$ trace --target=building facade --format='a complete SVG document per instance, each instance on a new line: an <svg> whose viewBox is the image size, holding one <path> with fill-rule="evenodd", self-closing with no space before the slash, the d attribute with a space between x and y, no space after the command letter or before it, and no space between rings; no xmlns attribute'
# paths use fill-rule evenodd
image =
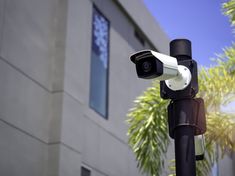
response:
<svg viewBox="0 0 235 176"><path fill-rule="evenodd" d="M138 172L135 159L127 143L127 135L126 114L136 96L140 94L150 83L149 81L139 80L136 75L134 65L130 63L129 56L133 52L146 48L156 49L167 54L169 40L145 8L142 1L136 0L128 1L122 0L13 0L0 0L0 113L0 176L89 176L135 176L142 175Z"/></svg>

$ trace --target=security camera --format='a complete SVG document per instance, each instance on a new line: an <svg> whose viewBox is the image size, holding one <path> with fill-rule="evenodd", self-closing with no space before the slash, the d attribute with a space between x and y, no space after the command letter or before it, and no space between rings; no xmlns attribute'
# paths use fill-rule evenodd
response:
<svg viewBox="0 0 235 176"><path fill-rule="evenodd" d="M139 78L148 79L156 78L157 80L161 80L161 81L165 80L165 82L168 88L175 91L178 90L182 90L186 88L190 83L191 79L191 74L190 70L186 67L182 65L178 65L177 59L176 58L150 50L144 50L136 53L130 56L131 61L136 64L136 68L137 74Z"/></svg>
<svg viewBox="0 0 235 176"><path fill-rule="evenodd" d="M139 78L150 79L155 78L159 80L166 80L174 77L177 76L178 72L178 68L177 59L173 57L150 50L145 50L135 53L129 57L134 64L135 62L137 74Z"/></svg>

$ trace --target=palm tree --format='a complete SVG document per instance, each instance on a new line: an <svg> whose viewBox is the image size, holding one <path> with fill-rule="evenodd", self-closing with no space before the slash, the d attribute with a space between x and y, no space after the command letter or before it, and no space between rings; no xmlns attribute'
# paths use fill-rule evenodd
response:
<svg viewBox="0 0 235 176"><path fill-rule="evenodd" d="M221 105L227 105L235 99L235 44L231 47L224 49L224 53L218 56L216 60L217 64L216 66L209 68L201 68L199 75L199 90L198 97L202 97L204 99L206 108L207 130L205 134L205 149L206 147L205 159L197 162L197 175L200 176L208 175L211 171L212 167L217 160L221 158L228 152L235 151L235 142L234 138L235 132L235 115L221 111ZM170 142L168 134L167 115L167 106L170 102L160 98L160 90L158 81L153 81L152 86L146 90L143 94L136 99L134 107L130 111L128 115L129 131L128 129L129 143L135 154L138 162L138 166L142 172L155 176L159 176L166 164L165 156ZM232 0L222 5L225 10L225 14L229 16L231 20L231 25L235 24L235 0ZM217 149L222 152L220 156L216 155Z"/></svg>

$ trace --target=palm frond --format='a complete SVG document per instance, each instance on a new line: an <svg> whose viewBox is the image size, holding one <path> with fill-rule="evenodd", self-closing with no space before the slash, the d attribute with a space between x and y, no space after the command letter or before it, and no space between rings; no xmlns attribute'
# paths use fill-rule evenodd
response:
<svg viewBox="0 0 235 176"><path fill-rule="evenodd" d="M147 89L147 91L135 101L135 106L130 112L127 117L129 117L127 121L130 126L128 132L129 139L129 143L135 154L137 159L140 170L153 176L159 176L165 164L164 158L168 148L169 142L166 113L166 109L168 102L161 99L159 93L159 86L156 86L156 83L154 83L153 87Z"/></svg>
<svg viewBox="0 0 235 176"><path fill-rule="evenodd" d="M235 25L235 0L231 0L225 3L223 3L224 14L228 16L229 16L231 24L234 25Z"/></svg>
<svg viewBox="0 0 235 176"><path fill-rule="evenodd" d="M206 138L210 141L208 142L212 142L212 141L219 145L219 148L220 146L222 156L221 157L227 152L225 151L235 151L235 142L233 138L234 138L235 130L235 115L233 114L228 114L220 112L212 112L207 115L207 124L208 128L206 134Z"/></svg>
<svg viewBox="0 0 235 176"><path fill-rule="evenodd" d="M199 80L200 90L198 95L199 97L203 97L205 104L208 110L212 110L214 111L216 107L217 109L220 105L224 105L229 103L234 100L235 100L235 83L234 85L235 80L235 76L229 72L229 71L226 66L219 65L218 66L211 68L208 69L202 68L199 74ZM220 110L216 109L216 112Z"/></svg>

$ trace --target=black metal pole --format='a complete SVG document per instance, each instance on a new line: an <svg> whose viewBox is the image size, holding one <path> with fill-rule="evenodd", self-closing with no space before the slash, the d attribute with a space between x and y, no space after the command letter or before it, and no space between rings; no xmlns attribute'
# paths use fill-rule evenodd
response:
<svg viewBox="0 0 235 176"><path fill-rule="evenodd" d="M175 148L176 170L176 175L179 176L196 176L196 168L195 147L194 142L195 128L194 124L195 118L197 115L197 100L195 100L191 98L186 98L184 99L179 99L171 102L168 107L168 120L170 131L170 135L173 139L174 137L175 144Z"/></svg>
<svg viewBox="0 0 235 176"><path fill-rule="evenodd" d="M175 147L176 167L176 175L179 176L196 176L196 172L195 169L196 165L195 160L195 155L194 136L194 128L193 128L189 126L182 126L175 129Z"/></svg>
<svg viewBox="0 0 235 176"><path fill-rule="evenodd" d="M193 112L192 100L195 95L190 92L192 90L188 89L189 90L182 90L178 97L172 101L175 107L174 112L174 126L175 124L174 133L175 146L176 172L176 176L196 176L196 166L195 153L194 138L195 130L194 126L189 125L191 120L192 120ZM178 39L180 40L175 40L170 43L170 55L176 57L178 61L178 64L182 64L190 68L190 63L192 59L191 56L191 41L183 39ZM194 79L196 78L191 78Z"/></svg>

